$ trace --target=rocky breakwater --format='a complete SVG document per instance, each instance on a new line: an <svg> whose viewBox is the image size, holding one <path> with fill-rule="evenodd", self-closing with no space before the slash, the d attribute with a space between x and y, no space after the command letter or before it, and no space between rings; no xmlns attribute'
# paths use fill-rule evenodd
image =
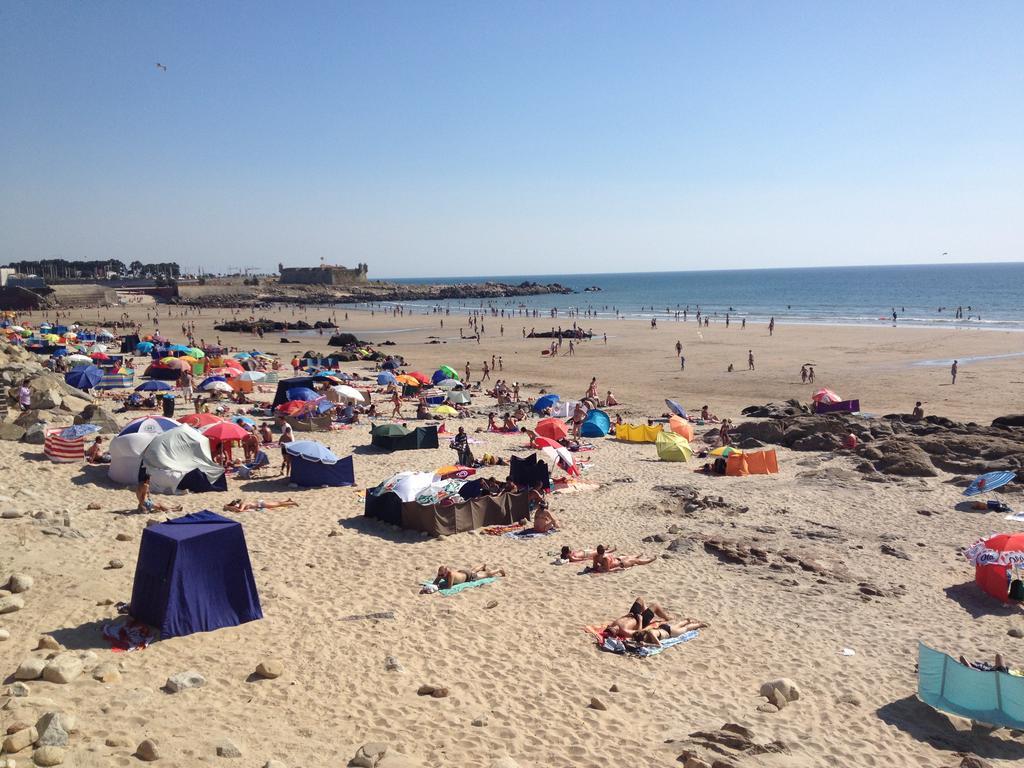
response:
<svg viewBox="0 0 1024 768"><path fill-rule="evenodd" d="M0 341L0 395L5 396L11 409L7 421L0 421L0 439L43 445L46 426L68 426L74 423L95 423L104 431L117 431L117 424L109 412L93 403L90 395L67 384L63 377L46 369L35 355L18 346ZM32 394L29 409L24 411L16 410L18 390L26 379Z"/></svg>
<svg viewBox="0 0 1024 768"><path fill-rule="evenodd" d="M572 294L575 290L557 283L546 284L526 281L516 284L493 282L457 284L405 284L386 282L374 282L353 286L283 285L276 283L260 286L247 286L244 292L234 291L177 299L177 303L199 306L255 306L277 303L322 304L415 301L440 301L466 299L493 299L551 294Z"/></svg>
<svg viewBox="0 0 1024 768"><path fill-rule="evenodd" d="M916 420L905 414L891 414L875 418L866 418L851 414L811 414L808 408L795 401L748 407L742 414L760 419L739 424L733 430L734 441L742 447L756 447L764 444L781 445L797 451L832 451L844 449L850 434L856 438L856 446L851 452L863 460L856 468L866 474L878 473L908 477L938 476L939 472L974 475L997 470L1016 470L1024 466L1024 415L1011 415L998 418L988 425L958 422L935 415Z"/></svg>
<svg viewBox="0 0 1024 768"><path fill-rule="evenodd" d="M318 321L312 324L303 321L293 322L276 321L263 318L252 320L235 320L215 325L215 330L223 332L245 333L250 334L258 330L267 333L298 330L305 331L321 329L333 331L337 326L330 322Z"/></svg>

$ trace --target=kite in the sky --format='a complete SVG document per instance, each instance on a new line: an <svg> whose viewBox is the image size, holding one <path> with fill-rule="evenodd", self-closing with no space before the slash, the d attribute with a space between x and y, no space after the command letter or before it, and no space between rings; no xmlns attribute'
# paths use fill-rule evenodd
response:
<svg viewBox="0 0 1024 768"><path fill-rule="evenodd" d="M157 62L156 65L158 68L164 71L167 71L167 67L161 63Z"/></svg>

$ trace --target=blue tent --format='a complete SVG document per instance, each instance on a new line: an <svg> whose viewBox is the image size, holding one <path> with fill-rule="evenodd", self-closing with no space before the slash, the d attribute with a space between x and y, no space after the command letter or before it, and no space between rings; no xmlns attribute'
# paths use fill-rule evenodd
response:
<svg viewBox="0 0 1024 768"><path fill-rule="evenodd" d="M598 409L592 409L587 414L580 427L580 436L589 438L606 436L610 429L610 419L606 413Z"/></svg>
<svg viewBox="0 0 1024 768"><path fill-rule="evenodd" d="M263 617L241 523L206 510L145 528L142 535L129 612L136 619L159 629L163 639L234 626Z"/></svg>
<svg viewBox="0 0 1024 768"><path fill-rule="evenodd" d="M306 487L333 486L350 486L355 484L353 460L351 456L339 460L324 444L310 440L306 440L283 444L291 459L290 482Z"/></svg>
<svg viewBox="0 0 1024 768"><path fill-rule="evenodd" d="M378 385L383 385L381 386L397 383L397 379L394 374L389 371L384 371L379 373L376 379Z"/></svg>
<svg viewBox="0 0 1024 768"><path fill-rule="evenodd" d="M87 390L97 385L103 379L103 373L101 369L93 365L82 365L76 367L66 374L65 379L69 385L83 390Z"/></svg>
<svg viewBox="0 0 1024 768"><path fill-rule="evenodd" d="M533 410L538 413L539 413L546 409L554 406L561 398L556 394L549 394L541 397L534 403Z"/></svg>

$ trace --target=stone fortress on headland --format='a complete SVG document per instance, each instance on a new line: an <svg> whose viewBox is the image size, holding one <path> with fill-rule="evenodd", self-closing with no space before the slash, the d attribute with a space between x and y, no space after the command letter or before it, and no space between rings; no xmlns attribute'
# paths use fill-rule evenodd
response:
<svg viewBox="0 0 1024 768"><path fill-rule="evenodd" d="M285 267L279 263L280 284L347 286L367 283L368 264L358 263L355 269L337 265L322 264L316 267Z"/></svg>

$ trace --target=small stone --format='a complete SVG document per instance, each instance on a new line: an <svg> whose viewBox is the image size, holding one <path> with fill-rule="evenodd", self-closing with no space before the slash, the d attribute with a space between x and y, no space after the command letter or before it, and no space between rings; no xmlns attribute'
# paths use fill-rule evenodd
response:
<svg viewBox="0 0 1024 768"><path fill-rule="evenodd" d="M194 670L191 670L176 674L168 678L164 686L167 691L171 693L176 693L191 688L202 687L206 682L204 677Z"/></svg>
<svg viewBox="0 0 1024 768"><path fill-rule="evenodd" d="M96 606L108 606L113 605L117 602L110 598L105 598L97 601Z"/></svg>
<svg viewBox="0 0 1024 768"><path fill-rule="evenodd" d="M836 698L838 703L839 703L857 707L861 706L862 703L859 697L851 693L843 694Z"/></svg>
<svg viewBox="0 0 1024 768"><path fill-rule="evenodd" d="M793 681L786 678L781 678L763 683L760 688L759 695L771 699L770 692L774 689L779 690L783 697L788 701L794 701L800 699L800 694L799 689Z"/></svg>
<svg viewBox="0 0 1024 768"><path fill-rule="evenodd" d="M225 739L216 744L216 753L219 757L228 758L238 758L242 757L242 753L238 747L229 740Z"/></svg>
<svg viewBox="0 0 1024 768"><path fill-rule="evenodd" d="M435 689L435 686L424 684L417 689L417 694L421 696L432 695Z"/></svg>
<svg viewBox="0 0 1024 768"><path fill-rule="evenodd" d="M487 602L484 607L486 609L492 609L498 606L498 601L492 599Z"/></svg>
<svg viewBox="0 0 1024 768"><path fill-rule="evenodd" d="M270 659L259 662L255 670L255 674L260 677L266 679L274 679L281 676L284 670L283 662L275 659Z"/></svg>
<svg viewBox="0 0 1024 768"><path fill-rule="evenodd" d="M481 716L472 720L471 724L476 727L485 727L488 723L488 718L485 716Z"/></svg>
<svg viewBox="0 0 1024 768"><path fill-rule="evenodd" d="M34 727L21 729L5 738L3 744L3 751L9 754L18 752L32 745L38 739L38 733Z"/></svg>
<svg viewBox="0 0 1024 768"><path fill-rule="evenodd" d="M17 519L22 517L26 514L21 510L8 508L4 510L0 514L0 518L5 519Z"/></svg>
<svg viewBox="0 0 1024 768"><path fill-rule="evenodd" d="M30 656L22 661L14 674L16 680L35 680L40 678L47 663L44 658Z"/></svg>
<svg viewBox="0 0 1024 768"><path fill-rule="evenodd" d="M41 635L38 641L36 648L38 650L63 650L63 648L59 642L53 637L49 635Z"/></svg>
<svg viewBox="0 0 1024 768"><path fill-rule="evenodd" d="M90 502L86 507L87 510L97 510L101 509L101 505L97 502Z"/></svg>
<svg viewBox="0 0 1024 768"><path fill-rule="evenodd" d="M125 735L111 735L105 739L104 743L107 747L118 748L122 748L130 746L130 741Z"/></svg>
<svg viewBox="0 0 1024 768"><path fill-rule="evenodd" d="M779 708L773 704L769 703L765 703L760 705L756 708L758 712L769 713L777 713L779 710Z"/></svg>
<svg viewBox="0 0 1024 768"><path fill-rule="evenodd" d="M9 596L0 598L0 614L6 614L15 612L23 608L25 604L23 598L19 595L11 595Z"/></svg>
<svg viewBox="0 0 1024 768"><path fill-rule="evenodd" d="M14 682L9 688L9 695L16 698L26 697L30 695L30 689L24 682Z"/></svg>
<svg viewBox="0 0 1024 768"><path fill-rule="evenodd" d="M112 684L119 683L122 679L120 671L116 664L108 662L98 666L92 673L93 679L106 684Z"/></svg>
<svg viewBox="0 0 1024 768"><path fill-rule="evenodd" d="M39 735L35 745L40 746L67 747L69 739L69 731L73 730L73 722L66 716L58 712L47 712L36 722L36 729Z"/></svg>
<svg viewBox="0 0 1024 768"><path fill-rule="evenodd" d="M115 535L115 540L123 542L132 541L133 537L131 534L122 532Z"/></svg>
<svg viewBox="0 0 1024 768"><path fill-rule="evenodd" d="M388 656L385 661L385 667L386 671L399 672L399 673L404 672L404 668L395 656Z"/></svg>
<svg viewBox="0 0 1024 768"><path fill-rule="evenodd" d="M11 592L16 594L25 592L32 588L34 581L33 577L20 573L13 573L10 577L7 588Z"/></svg>
<svg viewBox="0 0 1024 768"><path fill-rule="evenodd" d="M1024 638L1024 629L1014 627L1009 630L1007 634L1011 637L1018 638Z"/></svg>
<svg viewBox="0 0 1024 768"><path fill-rule="evenodd" d="M144 739L138 746L135 753L138 758L143 761L155 761L159 759L159 754L156 742L151 739Z"/></svg>
<svg viewBox="0 0 1024 768"><path fill-rule="evenodd" d="M434 698L445 698L449 696L449 689L445 687L437 687L432 691L430 695Z"/></svg>
<svg viewBox="0 0 1024 768"><path fill-rule="evenodd" d="M609 692L615 693L620 692L620 688L617 684L613 684L609 689Z"/></svg>
<svg viewBox="0 0 1024 768"><path fill-rule="evenodd" d="M81 659L74 654L65 652L58 655L47 663L43 670L43 679L49 682L61 684L66 684L72 682L82 673L84 665Z"/></svg>
<svg viewBox="0 0 1024 768"><path fill-rule="evenodd" d="M603 701L597 697L592 697L588 706L589 708L600 711L606 711L607 708Z"/></svg>
<svg viewBox="0 0 1024 768"><path fill-rule="evenodd" d="M44 746L35 750L33 754L33 762L38 766L56 766L64 763L65 751L62 747L54 746Z"/></svg>
<svg viewBox="0 0 1024 768"><path fill-rule="evenodd" d="M123 561L116 559L112 559L108 562L107 569L120 569L124 567Z"/></svg>
<svg viewBox="0 0 1024 768"><path fill-rule="evenodd" d="M349 765L354 768L374 768L387 753L388 749L388 744L382 742L366 743L358 749L355 756L350 760Z"/></svg>
<svg viewBox="0 0 1024 768"><path fill-rule="evenodd" d="M5 641L9 639L10 635L9 631L5 629L0 629L0 642Z"/></svg>

